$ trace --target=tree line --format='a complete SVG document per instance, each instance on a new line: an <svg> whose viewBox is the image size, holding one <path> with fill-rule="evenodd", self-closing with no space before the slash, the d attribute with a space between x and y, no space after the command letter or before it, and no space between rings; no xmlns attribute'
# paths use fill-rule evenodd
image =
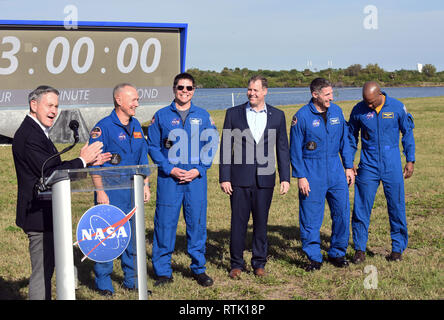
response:
<svg viewBox="0 0 444 320"><path fill-rule="evenodd" d="M308 69L301 71L295 69L275 71L269 70L250 70L246 68L238 68L232 69L225 67L221 72L200 70L196 68L186 70L196 79L196 85L201 88L225 88L246 87L248 80L252 75L260 74L268 78L269 87L308 87L312 80L318 77L322 77L330 80L335 87L358 87L363 85L366 81L375 80L379 82L381 86L444 86L444 71L437 72L436 67L431 64L425 64L420 72L416 70L406 70L386 71L377 64L369 64L364 67L359 64L354 64L344 69L336 69L330 68L317 71Z"/></svg>

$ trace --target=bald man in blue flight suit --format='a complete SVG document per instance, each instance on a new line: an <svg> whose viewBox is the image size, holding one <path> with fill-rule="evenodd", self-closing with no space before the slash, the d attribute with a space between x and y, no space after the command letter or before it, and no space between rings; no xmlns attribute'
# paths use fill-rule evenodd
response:
<svg viewBox="0 0 444 320"><path fill-rule="evenodd" d="M356 152L360 131L361 137L361 153L359 167L356 178L354 204L352 219L352 226L355 254L352 261L356 263L361 263L365 260L365 256L371 212L376 192L380 182L382 182L387 202L392 242L392 253L385 258L390 261L398 261L402 259L402 254L408 243L408 236L405 206L404 183L403 178L409 178L413 174L415 158L415 144L413 132L414 124L412 115L408 113L402 102L390 97L386 93L382 92L377 82L371 81L366 83L363 88L363 101L359 102L352 110L349 121L350 141L353 151L353 157ZM402 135L403 152L406 157L406 164L403 172L402 168L399 146L400 131Z"/></svg>
<svg viewBox="0 0 444 320"><path fill-rule="evenodd" d="M101 166L111 168L117 166L144 165L148 164L148 147L139 121L134 118L139 98L136 88L126 82L116 86L113 91L113 96L115 108L110 115L99 121L90 132L90 143L101 140L104 150L112 154L110 161ZM119 208L127 215L133 209L131 189L119 190L99 190L95 192L95 204L111 204ZM133 290L137 287L137 274L135 266L135 246L133 246L133 233L127 248L120 257L124 276L123 284L126 289ZM112 296L114 292L111 279L111 274L113 270L113 261L108 262L96 262L94 268L96 286L102 296ZM92 178L96 188L100 189L103 184L102 176L93 174ZM144 202L149 201L150 191L148 182L149 178L145 177ZM113 178L106 177L108 185L114 183L119 184L119 178ZM133 231L133 217L130 222Z"/></svg>
<svg viewBox="0 0 444 320"><path fill-rule="evenodd" d="M172 103L156 112L148 129L148 147L151 158L158 166L157 195L154 228L152 261L157 280L154 285L159 286L173 281L171 263L171 257L174 250L179 213L182 206L186 225L187 245L187 250L191 260L190 268L196 281L202 286L207 287L213 285L213 280L205 273L206 269L205 248L206 242L207 178L206 172L210 167L218 145L218 133L210 116L207 111L194 105L191 101L195 90L194 79L189 73L181 73L174 78L173 89L175 97Z"/></svg>
<svg viewBox="0 0 444 320"><path fill-rule="evenodd" d="M290 135L290 155L292 167L292 176L298 178L299 198L299 213L302 248L310 262L305 271L320 270L323 260L320 245L320 230L324 216L325 200L326 198L331 212L332 224L331 244L328 253L328 259L335 267L348 267L348 262L345 257L349 239L349 223L350 211L348 186L354 182L352 151L348 139L348 128L340 107L332 103L333 97L332 86L328 80L321 78L315 78L311 84L312 99L295 114L292 121Z"/></svg>

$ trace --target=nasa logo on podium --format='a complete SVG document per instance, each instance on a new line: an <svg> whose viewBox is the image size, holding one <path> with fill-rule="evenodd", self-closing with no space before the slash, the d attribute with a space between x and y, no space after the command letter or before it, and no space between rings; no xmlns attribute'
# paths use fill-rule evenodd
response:
<svg viewBox="0 0 444 320"><path fill-rule="evenodd" d="M81 251L84 255L82 262L87 258L96 262L109 262L119 257L126 249L131 238L130 218L134 215L136 208L132 209L130 213L126 214L116 206L101 204L93 207L87 210L80 219L77 227L76 236L77 241L73 245L78 245Z"/></svg>

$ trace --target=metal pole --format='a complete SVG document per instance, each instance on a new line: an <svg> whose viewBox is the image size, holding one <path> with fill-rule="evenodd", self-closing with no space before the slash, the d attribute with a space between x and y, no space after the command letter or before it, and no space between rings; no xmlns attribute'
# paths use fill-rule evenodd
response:
<svg viewBox="0 0 444 320"><path fill-rule="evenodd" d="M75 281L74 262L72 240L72 228L71 205L71 195L70 180L66 179L55 183L52 187L53 230L54 238L55 270L56 268L56 292L58 300L75 300Z"/></svg>
<svg viewBox="0 0 444 320"><path fill-rule="evenodd" d="M135 174L134 177L134 203L137 208L135 215L135 222L136 244L137 266L138 282L138 286L139 300L148 300L147 277L146 247L145 232L144 200L144 176Z"/></svg>
<svg viewBox="0 0 444 320"><path fill-rule="evenodd" d="M234 107L234 94L232 91L232 107Z"/></svg>

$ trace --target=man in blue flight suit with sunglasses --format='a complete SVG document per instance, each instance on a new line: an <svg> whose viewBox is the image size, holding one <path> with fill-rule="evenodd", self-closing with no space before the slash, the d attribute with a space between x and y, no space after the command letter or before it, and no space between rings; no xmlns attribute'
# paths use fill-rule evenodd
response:
<svg viewBox="0 0 444 320"><path fill-rule="evenodd" d="M363 91L363 101L359 102L352 110L349 121L350 141L353 151L353 157L357 149L359 131L361 135L361 153L359 167L356 178L352 226L355 254L352 261L357 264L364 262L367 242L371 211L379 183L382 182L387 202L392 242L392 253L386 257L388 261L398 261L402 259L402 253L407 248L408 238L405 204L404 185L403 178L409 178L413 174L415 158L415 144L413 132L414 124L412 115L408 113L402 102L390 97L386 93L382 92L377 82L371 81L364 84ZM406 163L404 171L402 169L399 145L400 131L402 135L402 142Z"/></svg>
<svg viewBox="0 0 444 320"><path fill-rule="evenodd" d="M328 253L328 261L337 267L348 267L348 262L345 257L349 239L349 224L350 210L348 185L353 184L354 180L352 151L348 139L348 129L340 107L332 103L333 97L333 91L332 86L328 80L321 78L315 78L310 85L312 99L295 114L292 120L290 135L290 155L292 167L292 176L298 178L299 198L299 214L302 248L310 262L305 271L320 270L323 260L321 249L320 229L323 221L326 198L331 212L332 226L331 244Z"/></svg>
<svg viewBox="0 0 444 320"><path fill-rule="evenodd" d="M164 285L173 281L171 262L171 257L174 250L178 220L182 205L186 225L187 243L187 250L191 260L190 266L193 276L201 286L207 287L212 285L213 281L205 272L206 268L205 249L206 242L207 192L207 171L210 167L218 147L218 133L209 113L205 110L194 105L191 100L195 89L194 79L189 73L181 73L174 78L173 89L175 97L172 103L156 112L148 129L148 148L151 158L158 167L156 211L155 210L152 261L157 279L154 286Z"/></svg>
<svg viewBox="0 0 444 320"><path fill-rule="evenodd" d="M145 138L139 121L134 117L138 106L139 97L136 88L127 83L117 84L113 91L113 97L115 108L110 115L99 121L92 130L90 134L90 143L97 141L103 142L104 150L112 154L111 160L102 166L106 167L140 165L148 165L148 150ZM103 185L102 177L98 175L92 175L93 182L98 191L95 192L95 204L111 204L119 208L127 215L132 209L132 199L131 190L100 190ZM123 286L129 290L134 290L137 285L137 273L135 265L135 259L136 251L133 239L135 233L133 232L127 248L120 257L124 276ZM102 296L112 296L114 292L111 279L111 274L113 270L113 261L108 262L96 262L94 268L96 286ZM144 190L144 202L148 202L150 197L148 178L146 176ZM115 183L119 184L119 178L103 177L109 184L114 182L109 179L115 179ZM133 231L133 217L130 222Z"/></svg>

